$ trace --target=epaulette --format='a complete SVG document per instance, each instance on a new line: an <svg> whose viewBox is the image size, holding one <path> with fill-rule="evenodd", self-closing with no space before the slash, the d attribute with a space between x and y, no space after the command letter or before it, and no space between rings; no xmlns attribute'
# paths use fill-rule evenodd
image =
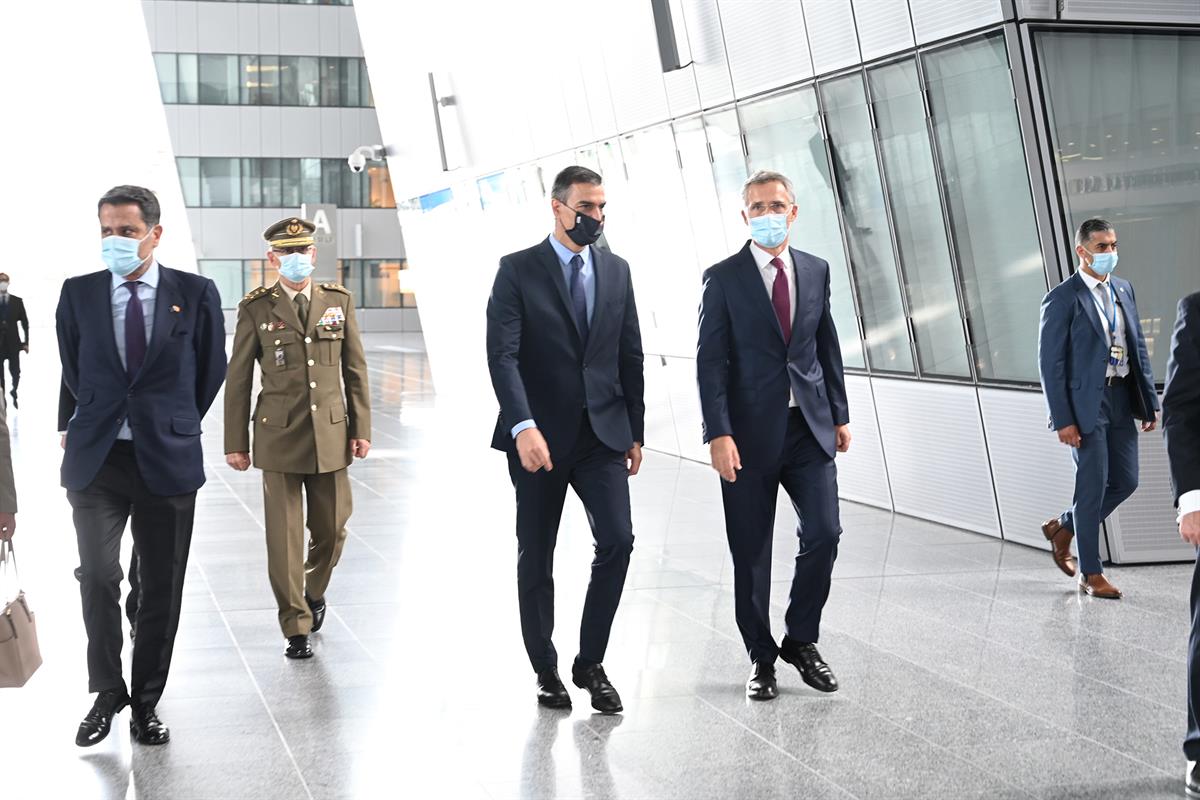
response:
<svg viewBox="0 0 1200 800"><path fill-rule="evenodd" d="M247 293L241 302L243 304L247 303L269 294L270 289L261 285Z"/></svg>
<svg viewBox="0 0 1200 800"><path fill-rule="evenodd" d="M324 283L320 285L326 290L340 292L349 295L351 294L350 290L338 283Z"/></svg>

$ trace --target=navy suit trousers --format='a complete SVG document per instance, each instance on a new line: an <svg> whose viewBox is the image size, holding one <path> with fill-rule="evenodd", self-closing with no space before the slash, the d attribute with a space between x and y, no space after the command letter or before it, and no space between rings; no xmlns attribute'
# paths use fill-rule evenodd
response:
<svg viewBox="0 0 1200 800"><path fill-rule="evenodd" d="M727 536L734 565L735 616L751 661L773 663L780 650L772 635L769 618L772 544L778 489L781 484L790 498L798 518L798 546L785 621L785 633L789 639L805 643L818 641L821 615L830 590L832 573L841 532L835 460L819 445L798 408L789 411L785 445L779 462L767 469L744 467L733 483L721 480Z"/></svg>

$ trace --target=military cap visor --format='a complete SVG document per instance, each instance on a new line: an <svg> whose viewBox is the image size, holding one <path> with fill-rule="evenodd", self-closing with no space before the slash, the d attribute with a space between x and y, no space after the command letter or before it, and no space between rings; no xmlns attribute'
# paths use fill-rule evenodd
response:
<svg viewBox="0 0 1200 800"><path fill-rule="evenodd" d="M310 221L295 217L291 217L272 224L264 232L263 237L272 248L282 248L305 247L314 245L315 224Z"/></svg>

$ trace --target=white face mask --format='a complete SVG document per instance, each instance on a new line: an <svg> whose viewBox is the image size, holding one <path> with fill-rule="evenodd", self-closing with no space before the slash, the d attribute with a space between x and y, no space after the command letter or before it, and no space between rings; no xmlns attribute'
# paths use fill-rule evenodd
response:
<svg viewBox="0 0 1200 800"><path fill-rule="evenodd" d="M0 281L0 292L7 292L9 285L9 281Z"/></svg>

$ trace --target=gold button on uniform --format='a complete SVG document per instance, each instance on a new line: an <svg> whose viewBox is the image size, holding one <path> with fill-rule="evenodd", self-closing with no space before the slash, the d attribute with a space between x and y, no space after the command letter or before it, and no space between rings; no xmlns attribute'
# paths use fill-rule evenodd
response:
<svg viewBox="0 0 1200 800"><path fill-rule="evenodd" d="M311 406L311 410L314 411L318 410L317 409L317 405L316 404L312 404Z"/></svg>
<svg viewBox="0 0 1200 800"><path fill-rule="evenodd" d="M310 388L314 389L317 388L317 384L314 380L314 382L310 382Z"/></svg>
<svg viewBox="0 0 1200 800"><path fill-rule="evenodd" d="M281 344L281 340L280 339L276 339L274 343L277 345L277 346Z"/></svg>
<svg viewBox="0 0 1200 800"><path fill-rule="evenodd" d="M315 365L315 361L313 359L309 359L307 363L308 363L308 366L313 366Z"/></svg>
<svg viewBox="0 0 1200 800"><path fill-rule="evenodd" d="M307 344L311 344L313 342L312 341L311 337L306 337L305 339L305 343Z"/></svg>

